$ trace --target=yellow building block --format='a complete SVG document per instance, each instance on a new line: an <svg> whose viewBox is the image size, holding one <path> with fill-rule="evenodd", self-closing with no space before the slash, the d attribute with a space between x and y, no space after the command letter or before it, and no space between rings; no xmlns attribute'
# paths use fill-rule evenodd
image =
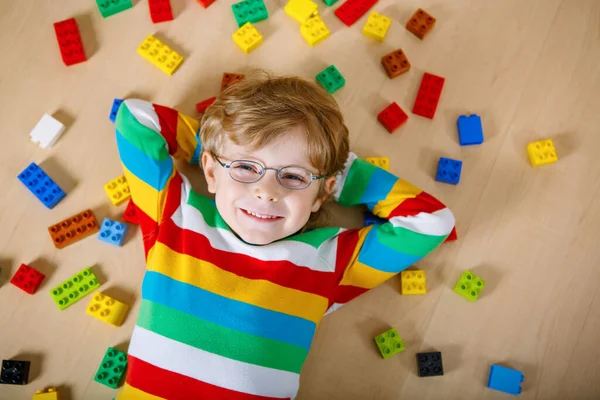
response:
<svg viewBox="0 0 600 400"><path fill-rule="evenodd" d="M389 171L389 158L385 157L366 157L365 160L370 163L387 171Z"/></svg>
<svg viewBox="0 0 600 400"><path fill-rule="evenodd" d="M363 34L366 36L379 41L383 41L391 24L391 19L387 17L376 12L371 12L367 20L363 29Z"/></svg>
<svg viewBox="0 0 600 400"><path fill-rule="evenodd" d="M95 293L86 310L86 313L112 325L116 326L120 326L123 322L130 306L113 299L99 292Z"/></svg>
<svg viewBox="0 0 600 400"><path fill-rule="evenodd" d="M284 8L284 12L301 23L305 23L308 19L318 15L318 5L310 0L289 0Z"/></svg>
<svg viewBox="0 0 600 400"><path fill-rule="evenodd" d="M167 74L172 75L182 62L184 58L152 35L148 35L142 44L138 48L136 52Z"/></svg>
<svg viewBox="0 0 600 400"><path fill-rule="evenodd" d="M263 42L263 38L259 31L249 22L247 22L232 35L234 41L242 50L246 54L248 54L256 48Z"/></svg>
<svg viewBox="0 0 600 400"><path fill-rule="evenodd" d="M325 24L320 17L316 15L305 22L301 24L300 30L301 34L310 46L314 46L329 37L330 32Z"/></svg>
<svg viewBox="0 0 600 400"><path fill-rule="evenodd" d="M532 166L535 167L552 163L556 162L558 159L554 145L552 139L550 139L533 142L527 145L527 149L529 160Z"/></svg>
<svg viewBox="0 0 600 400"><path fill-rule="evenodd" d="M401 272L401 282L402 288L401 290L403 295L420 294L426 294L426 278L424 270L409 270Z"/></svg>
<svg viewBox="0 0 600 400"><path fill-rule="evenodd" d="M119 205L130 198L131 196L130 190L127 182L125 176L122 175L117 178L104 185L104 188L111 201L113 205Z"/></svg>
<svg viewBox="0 0 600 400"><path fill-rule="evenodd" d="M46 390L37 390L36 393L32 396L32 400L59 400L59 392L54 388L49 388Z"/></svg>

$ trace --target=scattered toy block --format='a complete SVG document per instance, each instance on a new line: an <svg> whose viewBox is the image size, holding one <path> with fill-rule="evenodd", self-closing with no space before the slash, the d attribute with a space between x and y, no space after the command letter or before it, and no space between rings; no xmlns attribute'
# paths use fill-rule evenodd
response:
<svg viewBox="0 0 600 400"><path fill-rule="evenodd" d="M129 9L133 7L131 1L132 0L96 0L97 5L102 16L102 17L106 18L113 15Z"/></svg>
<svg viewBox="0 0 600 400"><path fill-rule="evenodd" d="M387 171L389 171L389 158L387 157L366 157L365 160L370 163Z"/></svg>
<svg viewBox="0 0 600 400"><path fill-rule="evenodd" d="M301 24L300 29L301 34L308 44L312 47L329 37L330 31L320 17L316 15Z"/></svg>
<svg viewBox="0 0 600 400"><path fill-rule="evenodd" d="M110 114L109 118L111 122L115 123L118 110L120 106L123 101L124 100L120 99L115 98L112 105Z"/></svg>
<svg viewBox="0 0 600 400"><path fill-rule="evenodd" d="M120 326L123 322L129 309L129 306L110 297L99 292L95 293L86 310L86 313L100 320L115 326Z"/></svg>
<svg viewBox="0 0 600 400"><path fill-rule="evenodd" d="M249 22L252 23L256 23L264 20L268 18L268 11L265 4L263 0L246 0L236 3L231 6L235 19L237 23L240 28Z"/></svg>
<svg viewBox="0 0 600 400"><path fill-rule="evenodd" d="M459 183L461 174L462 165L462 161L451 159L450 158L440 157L436 177L436 181L455 185Z"/></svg>
<svg viewBox="0 0 600 400"><path fill-rule="evenodd" d="M364 215L364 226L377 225L379 225L388 222L388 220L378 217L373 214L369 211L365 211L363 217Z"/></svg>
<svg viewBox="0 0 600 400"><path fill-rule="evenodd" d="M183 57L166 45L152 35L148 35L137 50L138 54L139 54L166 74L172 76L183 61Z"/></svg>
<svg viewBox="0 0 600 400"><path fill-rule="evenodd" d="M216 0L198 0L198 4L199 3L205 8L206 8L212 4Z"/></svg>
<svg viewBox="0 0 600 400"><path fill-rule="evenodd" d="M76 20L71 18L66 20L54 23L54 28L62 59L65 65L68 66L83 62L87 60Z"/></svg>
<svg viewBox="0 0 600 400"><path fill-rule="evenodd" d="M472 145L477 145L483 143L484 139L483 134L481 119L479 115L473 114L468 117L464 115L459 116L457 123L459 138L459 142L461 146Z"/></svg>
<svg viewBox="0 0 600 400"><path fill-rule="evenodd" d="M418 373L420 377L438 376L443 376L443 368L442 357L441 352L428 352L424 353L417 353L416 357L417 361L418 369Z"/></svg>
<svg viewBox="0 0 600 400"><path fill-rule="evenodd" d="M331 65L319 73L316 77L317 82L326 89L329 94L332 94L342 87L343 87L345 83L345 79L342 75L337 69L334 65Z"/></svg>
<svg viewBox="0 0 600 400"><path fill-rule="evenodd" d="M173 20L173 15L170 0L148 0L149 8L151 19L154 23L158 23Z"/></svg>
<svg viewBox="0 0 600 400"><path fill-rule="evenodd" d="M59 392L54 388L51 387L45 390L37 390L35 394L33 395L32 400L59 400Z"/></svg>
<svg viewBox="0 0 600 400"><path fill-rule="evenodd" d="M114 389L118 387L126 369L127 365L127 354L111 347L109 347L106 352L104 357L94 379L95 381Z"/></svg>
<svg viewBox="0 0 600 400"><path fill-rule="evenodd" d="M381 42L383 41L386 35L391 24L391 19L383 15L373 11L369 16L363 28L363 34L368 37Z"/></svg>
<svg viewBox="0 0 600 400"><path fill-rule="evenodd" d="M422 40L428 32L429 33L434 26L436 21L436 19L430 15L425 11L423 9L419 8L413 15L407 23L406 29Z"/></svg>
<svg viewBox="0 0 600 400"><path fill-rule="evenodd" d="M38 144L44 149L52 147L61 135L65 129L65 126L57 120L48 114L44 114L43 116L30 133L31 141Z"/></svg>
<svg viewBox="0 0 600 400"><path fill-rule="evenodd" d="M135 205L131 199L130 199L125 210L122 218L124 221L139 225L139 219L137 215L137 209Z"/></svg>
<svg viewBox="0 0 600 400"><path fill-rule="evenodd" d="M522 391L521 384L524 379L524 374L520 371L495 364L491 366L489 376L487 387L499 391L514 395L519 395Z"/></svg>
<svg viewBox="0 0 600 400"><path fill-rule="evenodd" d="M227 72L223 74L221 85L221 89L220 90L222 91L226 89L235 83L244 79L245 75L241 74L233 73L227 73Z"/></svg>
<svg viewBox="0 0 600 400"><path fill-rule="evenodd" d="M96 232L98 232L99 228L92 210L88 209L47 228L55 247L61 249L86 237Z"/></svg>
<svg viewBox="0 0 600 400"><path fill-rule="evenodd" d="M326 5L330 7L335 4L338 0L323 0L323 1Z"/></svg>
<svg viewBox="0 0 600 400"><path fill-rule="evenodd" d="M24 291L29 294L34 294L37 290L45 277L46 276L33 268L28 266L22 263L10 281L10 283Z"/></svg>
<svg viewBox="0 0 600 400"><path fill-rule="evenodd" d="M124 175L121 175L104 185L104 188L112 203L112 204L117 206L130 198L131 196L130 190L128 184Z"/></svg>
<svg viewBox="0 0 600 400"><path fill-rule="evenodd" d="M100 285L95 275L89 267L87 267L72 276L54 288L50 290L51 297L60 310L64 310L75 303L100 286Z"/></svg>
<svg viewBox="0 0 600 400"><path fill-rule="evenodd" d="M386 359L406 349L396 329L391 329L379 335L377 335L374 339L380 352L383 358Z"/></svg>
<svg viewBox="0 0 600 400"><path fill-rule="evenodd" d="M256 48L263 42L263 38L259 31L249 22L248 22L237 30L232 36L233 40L241 49L245 54L248 54Z"/></svg>
<svg viewBox="0 0 600 400"><path fill-rule="evenodd" d="M318 5L310 0L289 0L284 8L284 12L301 23L305 22L309 19L318 15Z"/></svg>
<svg viewBox="0 0 600 400"><path fill-rule="evenodd" d="M408 119L407 114L394 102L389 105L378 114L378 119L380 123L384 126L389 133L392 133Z"/></svg>
<svg viewBox="0 0 600 400"><path fill-rule="evenodd" d="M2 364L0 372L0 384L26 385L28 382L30 366L30 361L8 360L2 360Z"/></svg>
<svg viewBox="0 0 600 400"><path fill-rule="evenodd" d="M406 270L401 272L401 291L403 295L426 294L426 276L424 270Z"/></svg>
<svg viewBox="0 0 600 400"><path fill-rule="evenodd" d="M529 160L532 166L535 167L553 163L558 160L557 154L552 140L550 139L533 142L527 145L527 149Z"/></svg>
<svg viewBox="0 0 600 400"><path fill-rule="evenodd" d="M335 14L343 23L349 27L353 24L371 8L378 0L348 0L343 4L339 8L335 10Z"/></svg>
<svg viewBox="0 0 600 400"><path fill-rule="evenodd" d="M99 232L98 239L102 241L113 245L120 246L123 244L128 228L126 224L106 218L105 218L103 222Z"/></svg>
<svg viewBox="0 0 600 400"><path fill-rule="evenodd" d="M18 175L18 178L35 196L39 200L48 208L51 209L57 205L66 195L64 191L36 164L32 162L27 168Z"/></svg>
<svg viewBox="0 0 600 400"><path fill-rule="evenodd" d="M461 276L454 289L455 292L471 302L473 302L477 300L481 292L485 286L485 281L472 273L466 269Z"/></svg>
<svg viewBox="0 0 600 400"><path fill-rule="evenodd" d="M444 78L428 73L424 73L412 112L416 114L433 120L439 100L441 95L445 80Z"/></svg>
<svg viewBox="0 0 600 400"><path fill-rule="evenodd" d="M381 62L389 78L392 79L410 70L411 65L405 54L401 48L382 57Z"/></svg>
<svg viewBox="0 0 600 400"><path fill-rule="evenodd" d="M196 108L198 113L204 113L209 106L213 104L216 100L216 97L211 97L211 98L204 100L203 101L196 104Z"/></svg>

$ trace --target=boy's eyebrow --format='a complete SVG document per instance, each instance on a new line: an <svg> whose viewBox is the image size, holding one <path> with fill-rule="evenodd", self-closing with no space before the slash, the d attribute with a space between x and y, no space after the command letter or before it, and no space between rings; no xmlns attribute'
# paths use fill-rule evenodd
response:
<svg viewBox="0 0 600 400"><path fill-rule="evenodd" d="M245 153L233 153L232 157L222 156L231 160L247 160L256 161L265 166L267 165L263 161L259 161L257 158ZM314 173L315 168L311 165L302 163L303 164L297 163L286 163L279 166L281 168L288 166L298 166L306 169ZM268 165L267 167L273 167Z"/></svg>

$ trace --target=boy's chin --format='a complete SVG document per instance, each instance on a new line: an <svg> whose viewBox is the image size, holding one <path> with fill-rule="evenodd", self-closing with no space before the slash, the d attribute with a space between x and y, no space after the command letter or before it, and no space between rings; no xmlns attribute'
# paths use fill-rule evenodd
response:
<svg viewBox="0 0 600 400"><path fill-rule="evenodd" d="M284 238L287 235L278 234L274 232L261 232L244 231L235 233L245 242L249 244L256 245L266 245L276 241Z"/></svg>

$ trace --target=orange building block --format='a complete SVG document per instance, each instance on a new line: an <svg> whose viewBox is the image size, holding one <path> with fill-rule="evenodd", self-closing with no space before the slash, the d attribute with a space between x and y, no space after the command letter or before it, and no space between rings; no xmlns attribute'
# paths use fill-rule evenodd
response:
<svg viewBox="0 0 600 400"><path fill-rule="evenodd" d="M48 231L56 248L61 249L90 235L99 231L99 227L92 210L89 209L64 220L52 226L48 227Z"/></svg>
<svg viewBox="0 0 600 400"><path fill-rule="evenodd" d="M389 78L392 79L410 70L411 65L405 54L402 49L398 49L382 57L381 62Z"/></svg>
<svg viewBox="0 0 600 400"><path fill-rule="evenodd" d="M406 29L422 40L425 36L435 25L436 19L423 10L424 9L419 8L406 24Z"/></svg>
<svg viewBox="0 0 600 400"><path fill-rule="evenodd" d="M245 75L241 74L231 73L227 73L227 72L223 74L223 76L221 84L221 91L222 91L226 89L234 83L244 79Z"/></svg>

